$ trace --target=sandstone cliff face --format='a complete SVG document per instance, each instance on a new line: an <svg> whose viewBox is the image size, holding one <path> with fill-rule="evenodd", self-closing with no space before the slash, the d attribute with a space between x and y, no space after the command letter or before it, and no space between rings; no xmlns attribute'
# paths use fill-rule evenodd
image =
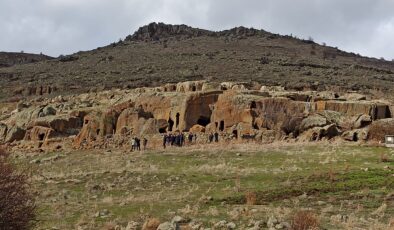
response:
<svg viewBox="0 0 394 230"><path fill-rule="evenodd" d="M215 85L205 81L190 81L176 84L168 84L162 87L107 91L97 93L77 95L18 105L16 110L4 117L0 124L0 142L17 142L21 140L34 143L38 147L50 147L52 143L64 139L73 138L73 146L77 148L105 147L107 142L122 143L132 136L157 138L153 141L160 143L160 134L171 132L180 132L187 131L205 133L219 132L224 139L257 140L267 144L275 139L295 138L301 141L314 141L342 136L346 140L363 140L368 138L368 129L371 123L374 127L379 126L381 119L390 118L392 105L381 101L369 101L358 94L355 101L348 101L332 92L288 92L281 88L263 88L263 91L254 89L261 87L252 84L227 82Z"/></svg>
<svg viewBox="0 0 394 230"><path fill-rule="evenodd" d="M361 114L370 115L374 120L387 118L391 116L389 105L378 102L364 101L357 102L353 101L320 101L316 103L316 109L319 111L327 110L336 111L341 113L347 116L356 116Z"/></svg>

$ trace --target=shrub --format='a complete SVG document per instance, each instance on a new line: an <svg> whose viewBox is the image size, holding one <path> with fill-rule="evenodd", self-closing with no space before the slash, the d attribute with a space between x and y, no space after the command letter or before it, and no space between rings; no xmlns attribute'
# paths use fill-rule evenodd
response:
<svg viewBox="0 0 394 230"><path fill-rule="evenodd" d="M291 222L292 228L292 230L312 230L319 229L319 221L315 214L309 211L300 211L296 212L292 219L292 224Z"/></svg>
<svg viewBox="0 0 394 230"><path fill-rule="evenodd" d="M35 206L33 198L29 191L29 186L27 182L27 177L25 174L18 172L13 164L9 162L8 155L4 150L0 149L0 229L23 230L32 228L35 220Z"/></svg>
<svg viewBox="0 0 394 230"><path fill-rule="evenodd" d="M391 162L391 159L390 161L389 156L383 153L380 155L380 162L384 163Z"/></svg>
<svg viewBox="0 0 394 230"><path fill-rule="evenodd" d="M249 205L254 205L256 204L257 196L255 192L248 192L245 194L246 204Z"/></svg>
<svg viewBox="0 0 394 230"><path fill-rule="evenodd" d="M373 140L383 142L385 141L385 136L394 134L394 120L388 119L381 119L383 120L376 121L371 124L369 129L369 133L368 135L370 140Z"/></svg>

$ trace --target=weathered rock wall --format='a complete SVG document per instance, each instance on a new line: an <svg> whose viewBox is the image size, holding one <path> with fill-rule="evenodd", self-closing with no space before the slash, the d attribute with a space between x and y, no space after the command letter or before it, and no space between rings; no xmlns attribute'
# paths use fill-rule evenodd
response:
<svg viewBox="0 0 394 230"><path fill-rule="evenodd" d="M38 147L49 146L54 142L72 137L74 147L102 147L109 143L122 146L131 136L159 138L161 134L169 132L195 132L208 134L216 132L229 139L252 139L266 143L276 139L292 138L304 141L311 141L334 138L342 135L345 140L364 140L368 138L368 131L371 123L377 125L376 121L391 117L393 105L383 101L369 101L363 94L339 95L333 92L289 92L279 87L272 89L264 87L260 91L261 86L245 83L226 82L219 84L215 84L203 81L191 81L175 84L168 84L161 87L124 90L105 91L96 93L57 98L40 102L19 103L16 109L9 114L4 114L0 124L0 142L17 142L22 140L36 143ZM8 109L2 113L8 113ZM158 144L161 140L155 140Z"/></svg>

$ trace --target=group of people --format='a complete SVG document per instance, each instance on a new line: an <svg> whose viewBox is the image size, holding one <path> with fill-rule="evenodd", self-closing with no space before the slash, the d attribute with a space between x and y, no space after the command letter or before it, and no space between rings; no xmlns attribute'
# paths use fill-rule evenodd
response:
<svg viewBox="0 0 394 230"><path fill-rule="evenodd" d="M173 133L165 134L163 136L163 148L165 148L168 146L176 146L180 147L185 145L186 139L186 137L189 144L196 143L197 141L197 134L190 132L186 135L184 133L180 132L181 133L177 133L171 134ZM219 142L219 134L220 133L216 132L214 133L210 133L208 136L208 142L210 143L215 142Z"/></svg>
<svg viewBox="0 0 394 230"><path fill-rule="evenodd" d="M175 133L171 133L167 134L167 133L163 135L163 146L164 150L167 146L174 146L181 147L185 145L187 140L188 144L190 144L198 142L197 141L197 134L190 132L185 135L183 132L179 132ZM146 150L148 141L144 136L142 140L137 137L132 137L130 142L131 146L131 151L141 151L141 143L142 141L143 150ZM208 142L210 143L215 142L219 142L219 133L215 132L216 133L210 133L208 136Z"/></svg>
<svg viewBox="0 0 394 230"><path fill-rule="evenodd" d="M131 151L141 151L141 140L137 137L133 137L131 140ZM142 139L143 150L146 150L148 140L145 137L143 138Z"/></svg>
<svg viewBox="0 0 394 230"><path fill-rule="evenodd" d="M173 133L168 134L164 134L163 139L163 148L166 148L166 146L176 146L180 147L185 145L186 139L186 137L184 133L180 132L181 133L177 133L171 134ZM193 140L196 141L197 137L197 135L190 132L187 136L187 141L188 139L189 144L193 142Z"/></svg>

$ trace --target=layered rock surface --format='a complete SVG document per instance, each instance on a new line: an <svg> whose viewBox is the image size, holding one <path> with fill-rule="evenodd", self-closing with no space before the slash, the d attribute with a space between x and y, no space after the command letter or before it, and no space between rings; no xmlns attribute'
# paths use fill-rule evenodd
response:
<svg viewBox="0 0 394 230"><path fill-rule="evenodd" d="M163 133L172 132L189 132L198 133L200 141L205 141L206 135L215 132L219 132L222 140L252 140L265 143L288 138L300 141L313 141L336 138L342 135L345 140L353 141L368 140L368 126L378 126L382 119L391 118L391 104L387 102L368 100L366 96L356 94L348 95L338 95L333 92L306 91L302 92L289 92L280 87L267 87L244 83L226 82L220 84L203 81L191 81L151 88L139 88L131 90L116 90L85 94L26 102L15 104L16 110L4 110L0 124L0 142L42 148L60 148L69 146L76 148L102 148L110 146L116 147L127 146L130 136L147 137L152 145L160 145Z"/></svg>

